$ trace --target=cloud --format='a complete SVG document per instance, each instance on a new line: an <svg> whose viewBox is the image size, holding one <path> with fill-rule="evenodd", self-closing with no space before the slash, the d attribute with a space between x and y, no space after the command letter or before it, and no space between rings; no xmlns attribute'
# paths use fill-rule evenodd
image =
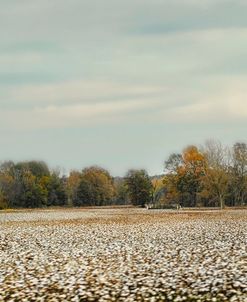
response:
<svg viewBox="0 0 247 302"><path fill-rule="evenodd" d="M150 102L149 100L145 101L127 100L129 101L111 102L105 102L98 104L84 104L72 105L39 107L27 110L6 110L0 112L0 118L2 125L6 126L19 131L26 129L34 130L36 129L63 128L86 126L92 126L109 124L114 124L119 122L128 120L128 114L139 112L148 112L151 108L160 103L156 101Z"/></svg>
<svg viewBox="0 0 247 302"><path fill-rule="evenodd" d="M144 99L150 97L163 93L166 89L165 87L146 85L148 86L137 85L129 83L114 82L103 80L104 81L96 80L76 80L74 81L69 81L50 84L32 85L26 85L10 90L7 96L9 100L19 102L32 104L32 106L48 104L46 103L53 104L64 102L69 104L74 102L85 103L94 102L96 103L104 101L124 99L135 98L140 98Z"/></svg>
<svg viewBox="0 0 247 302"><path fill-rule="evenodd" d="M217 82L217 87L207 93L203 92L194 97L193 103L179 106L175 106L171 108L167 117L168 121L175 123L189 123L201 127L201 125L205 125L212 123L218 123L225 124L234 122L236 123L246 123L247 115L247 99L246 76L229 77L212 78Z"/></svg>
<svg viewBox="0 0 247 302"><path fill-rule="evenodd" d="M156 124L164 124L162 123L200 125L212 122L224 122L236 120L245 120L247 117L247 90L245 86L246 80L244 76L239 76L231 79L222 77L212 79L213 83L217 82L217 87L213 89L212 83L207 83L211 88L206 95L204 91L185 90L187 102L180 96L184 88L179 90L154 86L148 86L146 87L109 82L83 82L83 81L64 83L63 84L25 87L16 90L12 98L22 103L27 101L32 105L12 110L6 109L1 111L1 124L16 129L29 129L69 128L74 127L98 125L98 126L123 124L144 121Z"/></svg>

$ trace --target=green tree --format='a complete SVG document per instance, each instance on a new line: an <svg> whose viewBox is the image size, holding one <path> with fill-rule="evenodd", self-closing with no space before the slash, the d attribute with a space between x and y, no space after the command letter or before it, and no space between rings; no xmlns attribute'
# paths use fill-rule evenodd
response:
<svg viewBox="0 0 247 302"><path fill-rule="evenodd" d="M49 206L63 206L67 204L66 184L66 180L64 178L60 178L58 174L59 173L54 172L48 177L48 181L46 186L47 188L48 193L47 204Z"/></svg>
<svg viewBox="0 0 247 302"><path fill-rule="evenodd" d="M35 208L44 206L47 202L47 191L43 188L39 182L39 179L30 172L31 171L26 170L22 170L18 180L20 184L20 193L17 200L15 200L16 206L18 207Z"/></svg>
<svg viewBox="0 0 247 302"><path fill-rule="evenodd" d="M46 163L42 161L28 161L24 162L20 162L15 165L15 170L24 170L29 171L35 176L38 178L40 178L44 176L49 176L50 174L49 168L48 167Z"/></svg>
<svg viewBox="0 0 247 302"><path fill-rule="evenodd" d="M204 155L201 153L197 147L192 145L193 146L189 146L183 150L182 154L171 154L168 159L165 163L165 172L168 171L163 180L163 181L167 189L166 197L173 199L173 201L184 206L189 206L193 207L197 205L200 194L203 188L202 183L202 178L205 173L206 163Z"/></svg>
<svg viewBox="0 0 247 302"><path fill-rule="evenodd" d="M144 206L151 201L152 201L152 196L153 188L152 183L146 171L142 169L140 170L129 170L125 178L125 182L128 192L130 200L133 205L139 205Z"/></svg>
<svg viewBox="0 0 247 302"><path fill-rule="evenodd" d="M8 208L9 206L8 202L4 193L1 189L0 192L0 210Z"/></svg>
<svg viewBox="0 0 247 302"><path fill-rule="evenodd" d="M128 190L126 185L124 179L120 177L116 177L115 179L114 177L114 185L116 193L115 198L114 204L120 204L125 205L129 203Z"/></svg>
<svg viewBox="0 0 247 302"><path fill-rule="evenodd" d="M42 173L36 169L39 165L34 162L22 162L15 164L12 162L4 162L0 168L0 187L2 194L7 202L9 207L40 207L46 205L47 201L47 191L42 184L40 176ZM33 172L37 174L35 176ZM47 169L46 172L47 175Z"/></svg>
<svg viewBox="0 0 247 302"><path fill-rule="evenodd" d="M8 161L10 162L5 162L1 164L0 169L0 184L1 198L3 207L6 205L10 206L8 207L13 207L14 203L14 201L16 198L18 194L19 188L15 180L13 170L14 166L14 162Z"/></svg>
<svg viewBox="0 0 247 302"><path fill-rule="evenodd" d="M85 168L82 172L77 194L78 198L75 202L75 206L91 205L89 206L100 206L110 204L113 200L115 192L114 187L113 180L108 171L100 167L94 166L93 167Z"/></svg>
<svg viewBox="0 0 247 302"><path fill-rule="evenodd" d="M81 173L77 171L71 171L69 176L66 182L66 190L68 198L68 205L71 206L80 203L78 195L78 191L81 179Z"/></svg>

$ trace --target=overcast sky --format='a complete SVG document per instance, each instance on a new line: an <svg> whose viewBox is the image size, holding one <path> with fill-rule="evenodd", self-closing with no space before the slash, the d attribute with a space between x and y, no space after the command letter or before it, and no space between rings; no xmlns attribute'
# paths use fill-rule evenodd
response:
<svg viewBox="0 0 247 302"><path fill-rule="evenodd" d="M0 160L44 159L51 167L62 166L67 170L97 164L109 169L115 175L122 175L130 168L146 168L151 174L162 173L164 161L171 152L179 151L188 144L201 144L208 138L216 138L227 144L237 141L246 141L247 115L247 0L69 0L2 0L0 4L0 132L1 141Z"/></svg>

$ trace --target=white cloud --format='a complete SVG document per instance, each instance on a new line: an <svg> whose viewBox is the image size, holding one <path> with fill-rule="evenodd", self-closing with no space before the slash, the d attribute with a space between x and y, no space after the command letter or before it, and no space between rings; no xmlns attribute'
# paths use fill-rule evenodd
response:
<svg viewBox="0 0 247 302"><path fill-rule="evenodd" d="M96 125L117 123L128 119L127 115L136 112L143 112L147 111L157 104L160 104L156 101L150 102L150 100L146 101L127 100L129 101L109 102L105 102L98 104L82 104L76 105L54 106L50 106L28 110L6 110L0 112L0 116L1 124L10 128L20 131L24 129L43 129L56 128Z"/></svg>
<svg viewBox="0 0 247 302"><path fill-rule="evenodd" d="M74 127L85 125L98 125L126 123L146 120L152 123L194 124L198 125L213 122L224 122L247 118L247 100L246 76L233 77L219 76L205 78L203 84L204 88L193 86L178 87L174 84L170 87L137 85L107 81L73 81L56 84L27 86L16 88L9 97L13 100L31 105L23 109L1 110L0 117L2 125L17 129L28 128L33 129ZM207 89L205 94L206 85Z"/></svg>
<svg viewBox="0 0 247 302"><path fill-rule="evenodd" d="M165 87L146 85L147 86L107 81L85 80L78 80L74 81L69 81L52 84L28 85L19 87L9 90L7 97L11 100L18 102L29 103L33 106L44 106L44 104L55 104L63 101L69 104L76 101L82 103L107 101L114 99L128 98L139 97L146 98L151 95L151 96L163 93L166 89Z"/></svg>

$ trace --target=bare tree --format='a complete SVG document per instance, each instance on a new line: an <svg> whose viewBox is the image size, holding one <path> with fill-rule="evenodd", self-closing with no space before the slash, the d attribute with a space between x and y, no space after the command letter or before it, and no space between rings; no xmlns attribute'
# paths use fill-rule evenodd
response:
<svg viewBox="0 0 247 302"><path fill-rule="evenodd" d="M242 205L244 205L245 201L247 198L247 144L238 142L234 144L233 149L232 155L233 161L232 186L234 193L234 198L236 203Z"/></svg>
<svg viewBox="0 0 247 302"><path fill-rule="evenodd" d="M205 188L208 193L208 195L217 200L218 204L222 210L225 206L225 200L228 193L229 181L230 181L229 174L229 168L231 165L230 160L231 162L230 149L222 145L219 141L213 140L208 140L203 148L203 152L205 156L207 164L206 172L203 180Z"/></svg>

